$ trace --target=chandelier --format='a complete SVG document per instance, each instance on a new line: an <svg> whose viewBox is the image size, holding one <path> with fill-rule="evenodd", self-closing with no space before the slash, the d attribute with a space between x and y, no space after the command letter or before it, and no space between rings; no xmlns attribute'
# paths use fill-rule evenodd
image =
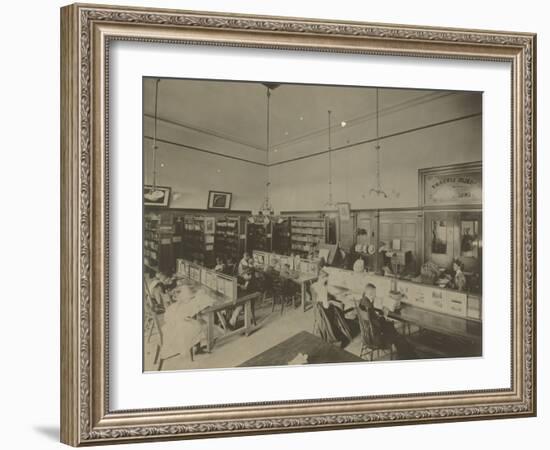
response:
<svg viewBox="0 0 550 450"><path fill-rule="evenodd" d="M154 129L152 149L153 167L153 173L152 188L146 192L144 194L145 199L149 201L157 201L165 195L165 193L163 190L157 189L157 153L158 149L157 140L158 112L158 97L159 85L160 79L156 79L155 88L155 101L154 124Z"/></svg>
<svg viewBox="0 0 550 450"><path fill-rule="evenodd" d="M399 192L393 189L389 192L383 189L381 184L380 165L380 119L379 96L379 88L376 88L376 144L375 148L376 152L376 186L368 191L371 196L381 197L386 199L394 197L399 197ZM365 198L365 195L362 196Z"/></svg>
<svg viewBox="0 0 550 450"><path fill-rule="evenodd" d="M281 85L274 83L262 83L266 88L266 155L267 177L265 185L265 196L259 210L261 215L267 218L274 214L274 209L271 203L270 196L270 189L271 185L270 178L270 170L269 166L270 160L270 107L271 109L270 103L271 95L273 90Z"/></svg>

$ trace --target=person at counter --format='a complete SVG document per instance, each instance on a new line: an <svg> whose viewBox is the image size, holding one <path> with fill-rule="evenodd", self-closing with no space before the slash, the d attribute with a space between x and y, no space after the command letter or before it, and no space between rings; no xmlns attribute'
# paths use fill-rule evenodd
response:
<svg viewBox="0 0 550 450"><path fill-rule="evenodd" d="M463 264L458 258L453 261L453 267L454 275L452 283L452 287L453 287L459 291L464 291L466 287L466 278L463 272Z"/></svg>
<svg viewBox="0 0 550 450"><path fill-rule="evenodd" d="M354 262L353 267L353 271L356 273L361 273L365 272L365 264L363 258L360 257Z"/></svg>
<svg viewBox="0 0 550 450"><path fill-rule="evenodd" d="M388 347L393 344L396 348L399 359L413 359L417 356L414 348L411 344L405 337L398 333L392 321L387 319L388 310L384 308L382 314L374 308L374 304L376 297L376 286L370 282L365 287L363 295L359 303L359 312L364 320L369 321L372 325L375 338L379 340L383 347Z"/></svg>

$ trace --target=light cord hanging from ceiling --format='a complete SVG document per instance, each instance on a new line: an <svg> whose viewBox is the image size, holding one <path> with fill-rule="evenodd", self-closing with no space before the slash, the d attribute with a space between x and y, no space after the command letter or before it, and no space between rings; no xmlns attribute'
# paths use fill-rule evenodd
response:
<svg viewBox="0 0 550 450"><path fill-rule="evenodd" d="M382 190L381 186L380 173L380 142L379 111L379 87L376 90L376 138L377 138L375 147L376 151L376 176L377 184L375 192L379 195L384 195L382 196L387 197L386 193Z"/></svg>
<svg viewBox="0 0 550 450"><path fill-rule="evenodd" d="M381 184L380 155L380 111L379 92L379 88L376 88L376 144L375 148L376 152L376 187L369 190L370 195L375 195L379 197L389 198L392 197L399 197L400 193L393 189L389 195L383 188ZM362 197L365 198L365 195Z"/></svg>
<svg viewBox="0 0 550 450"><path fill-rule="evenodd" d="M267 176L266 187L265 191L264 210L267 212L272 213L272 208L270 202L270 172L269 168L270 134L270 107L271 91L269 87L270 86L266 86L266 96L267 100L266 117L266 154Z"/></svg>
<svg viewBox="0 0 550 450"><path fill-rule="evenodd" d="M156 189L157 183L157 152L158 148L157 143L157 136L158 114L158 95L159 85L160 79L158 78L155 85L155 104L154 123L154 127L153 144L152 148L153 152L153 191L157 190Z"/></svg>
<svg viewBox="0 0 550 450"><path fill-rule="evenodd" d="M328 199L327 206L332 209L335 206L333 201L332 184L332 137L331 132L332 124L331 119L332 111L328 109L328 162L329 168L328 191Z"/></svg>
<svg viewBox="0 0 550 450"><path fill-rule="evenodd" d="M274 210L271 204L270 195L271 180L270 177L270 170L269 163L270 165L271 127L271 100L272 90L276 89L280 85L275 83L262 83L266 88L266 160L267 174L265 188L265 197L260 209L262 215L267 216L273 215Z"/></svg>

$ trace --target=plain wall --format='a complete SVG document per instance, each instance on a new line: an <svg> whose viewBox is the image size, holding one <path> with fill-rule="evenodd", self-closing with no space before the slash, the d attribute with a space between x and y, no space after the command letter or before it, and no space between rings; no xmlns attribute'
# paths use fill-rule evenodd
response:
<svg viewBox="0 0 550 450"><path fill-rule="evenodd" d="M370 188L376 188L376 157L375 142L361 145L348 149L332 152L332 189L334 202L350 202L352 209L365 209L407 207L418 207L418 169L481 160L481 117L477 117L449 123L386 139L380 142L380 174L382 188L390 194L394 191L396 195L387 198L370 194ZM328 195L328 154L313 157L271 167L273 188L273 203L275 210L312 210L327 209Z"/></svg>
<svg viewBox="0 0 550 450"><path fill-rule="evenodd" d="M428 91L421 98L396 109L382 107L379 121L380 145L380 172L382 189L396 195L386 198L370 194L370 189L376 188L376 141L337 150L343 146L376 138L376 119L373 114L362 120L344 127L334 126L332 133L332 188L334 202L350 202L352 209L414 207L418 205L418 169L481 160L482 148L481 123L482 93L473 93ZM232 210L258 210L264 198L268 172L271 182L271 200L275 211L306 211L327 209L329 171L328 152L298 160L298 158L328 149L328 130L322 131L271 151L269 168L263 165L265 156L262 151L159 120L156 134L163 139L157 143L157 185L172 187L171 208L205 208L209 189L233 193ZM144 179L146 184L153 184L153 118L144 117ZM385 103L385 91L380 89L380 105ZM183 105L181 111L188 112L189 107Z"/></svg>

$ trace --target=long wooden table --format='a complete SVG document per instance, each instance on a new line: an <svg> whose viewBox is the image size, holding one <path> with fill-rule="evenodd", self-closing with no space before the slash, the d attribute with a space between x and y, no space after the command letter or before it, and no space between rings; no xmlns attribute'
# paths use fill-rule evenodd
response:
<svg viewBox="0 0 550 450"><path fill-rule="evenodd" d="M234 330L230 331L219 329L223 333L222 337L225 338L237 334L243 334L247 336L259 326L252 324L252 303L261 297L261 292L255 292L233 299L218 292L214 291L187 277L177 277L184 280L188 284L194 285L198 288L202 289L207 292L209 297L213 300L213 304L202 309L198 314L204 317L207 325L206 334L206 351L212 351L216 339L214 335L215 328L215 317L216 313L230 308L242 305L244 309L244 326Z"/></svg>
<svg viewBox="0 0 550 450"><path fill-rule="evenodd" d="M207 327L206 346L207 346L206 350L211 351L214 345L215 339L214 333L215 327L215 314L226 309L243 305L244 309L244 323L243 327L228 332L224 332L223 337L225 338L235 334L243 334L247 336L259 326L252 324L252 302L260 298L261 294L258 292L254 292L233 300L217 293L216 303L204 309L200 314L206 317Z"/></svg>
<svg viewBox="0 0 550 450"><path fill-rule="evenodd" d="M317 280L318 276L314 274L310 274L298 272L297 274L298 276L294 278L290 277L284 277L289 280L299 285L301 293L301 302L302 310L306 312L306 289L307 285Z"/></svg>
<svg viewBox="0 0 550 450"><path fill-rule="evenodd" d="M482 337L482 325L480 321L472 319L453 316L448 314L433 311L409 304L401 303L401 307L396 311L388 313L388 317L403 322L413 324L423 329L450 336L465 338L480 344ZM329 291L338 300L343 304L346 309L355 305L350 303L349 290L341 287L330 286Z"/></svg>
<svg viewBox="0 0 550 450"><path fill-rule="evenodd" d="M413 324L424 329L451 336L463 338L479 343L482 338L482 324L478 321L449 315L428 310L411 305L402 303L400 309L394 312L389 312L387 317L404 322Z"/></svg>
<svg viewBox="0 0 550 450"><path fill-rule="evenodd" d="M306 331L302 331L239 365L239 367L270 366L281 366L286 365L300 353L308 355L307 364L337 363L354 362L365 362L360 357L324 341L320 338Z"/></svg>
<svg viewBox="0 0 550 450"><path fill-rule="evenodd" d="M278 275L280 277L290 281L296 284L300 287L301 299L301 306L303 311L306 312L306 298L307 286L318 279L318 275L314 274L292 271L290 272L290 276L281 275L279 271L273 269Z"/></svg>

